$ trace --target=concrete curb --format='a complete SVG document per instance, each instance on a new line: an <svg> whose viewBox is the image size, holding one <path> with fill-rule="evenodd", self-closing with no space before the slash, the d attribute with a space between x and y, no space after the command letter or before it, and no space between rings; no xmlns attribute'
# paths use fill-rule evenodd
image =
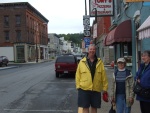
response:
<svg viewBox="0 0 150 113"><path fill-rule="evenodd" d="M0 67L0 70L10 69L14 68L18 68L20 66L10 66L8 67Z"/></svg>

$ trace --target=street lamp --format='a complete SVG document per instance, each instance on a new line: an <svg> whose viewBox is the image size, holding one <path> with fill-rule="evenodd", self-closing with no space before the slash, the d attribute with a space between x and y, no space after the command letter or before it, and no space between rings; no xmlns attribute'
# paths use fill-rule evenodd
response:
<svg viewBox="0 0 150 113"><path fill-rule="evenodd" d="M37 39L37 35L38 27L38 22L35 26L35 30L36 42L36 62L38 62L38 50L37 43L38 43Z"/></svg>
<svg viewBox="0 0 150 113"><path fill-rule="evenodd" d="M38 53L37 40L37 35L36 37L36 61L38 64Z"/></svg>

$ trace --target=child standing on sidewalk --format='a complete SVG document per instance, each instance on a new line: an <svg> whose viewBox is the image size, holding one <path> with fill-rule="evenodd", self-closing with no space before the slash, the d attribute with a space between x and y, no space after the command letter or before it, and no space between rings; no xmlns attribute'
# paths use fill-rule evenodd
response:
<svg viewBox="0 0 150 113"><path fill-rule="evenodd" d="M130 113L131 111L131 107L134 101L134 94L132 89L133 89L134 80L131 72L129 71L131 70L126 69L126 62L124 58L119 58L117 61L117 66L118 66L117 70L113 73L113 77L111 93L111 97L112 103L115 103L116 105L116 109L117 113Z"/></svg>

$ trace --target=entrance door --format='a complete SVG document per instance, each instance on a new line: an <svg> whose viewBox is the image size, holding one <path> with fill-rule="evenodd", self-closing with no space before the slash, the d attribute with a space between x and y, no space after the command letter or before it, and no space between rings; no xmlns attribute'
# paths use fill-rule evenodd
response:
<svg viewBox="0 0 150 113"><path fill-rule="evenodd" d="M17 59L17 62L25 62L25 57L24 46L23 45L21 46L16 46Z"/></svg>

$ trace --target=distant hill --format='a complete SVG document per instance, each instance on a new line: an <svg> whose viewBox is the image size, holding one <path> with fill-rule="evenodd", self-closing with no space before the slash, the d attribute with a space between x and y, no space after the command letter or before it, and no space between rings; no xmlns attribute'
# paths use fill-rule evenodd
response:
<svg viewBox="0 0 150 113"><path fill-rule="evenodd" d="M84 38L84 34L82 33L75 33L73 34L66 34L68 35L64 34L56 34L60 37L64 37L65 40L68 40L74 42L75 44L79 44L80 46L81 42L81 38L82 40Z"/></svg>

